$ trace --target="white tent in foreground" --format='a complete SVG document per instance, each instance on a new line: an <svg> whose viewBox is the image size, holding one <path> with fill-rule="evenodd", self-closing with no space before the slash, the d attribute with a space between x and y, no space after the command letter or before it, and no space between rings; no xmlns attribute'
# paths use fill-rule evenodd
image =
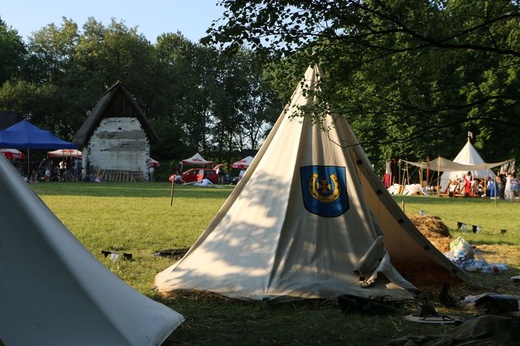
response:
<svg viewBox="0 0 520 346"><path fill-rule="evenodd" d="M203 290L243 299L264 300L287 300L311 298L334 298L345 293L367 298L381 296L397 300L410 298L415 287L412 283L443 283L467 276L434 247L416 228L401 210L379 180L345 119L326 116L323 120L328 132L313 124L307 119L293 118L299 107L313 102L299 84L289 104L284 110L248 170L208 227L182 259L156 276L156 288L162 292L178 290ZM319 67L307 69L304 84L309 88L319 88Z"/></svg>
<svg viewBox="0 0 520 346"><path fill-rule="evenodd" d="M0 340L7 345L160 345L185 318L168 307L152 300L131 288L113 274L86 250L22 179L20 175L5 158L0 157L0 213L2 221L0 244L0 297L1 301L0 328Z"/></svg>

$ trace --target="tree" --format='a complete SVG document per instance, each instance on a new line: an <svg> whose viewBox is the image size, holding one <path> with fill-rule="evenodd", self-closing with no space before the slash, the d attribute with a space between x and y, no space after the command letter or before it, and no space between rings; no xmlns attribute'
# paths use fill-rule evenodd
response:
<svg viewBox="0 0 520 346"><path fill-rule="evenodd" d="M321 97L347 117L372 160L382 162L389 156L408 156L412 159L438 155L453 157L463 144L467 130L471 130L477 137L476 147L482 150L484 156L498 160L520 155L519 149L509 140L504 148L504 138L515 138L519 125L516 120L519 112L519 81L517 73L520 55L519 24L520 10L517 1L500 0L494 1L480 0L469 3L462 0L413 1L409 0L349 0L340 2L291 0L248 1L242 0L223 0L219 3L227 9L221 21L215 22L204 42L211 42L232 50L247 45L266 58L290 60L303 71L309 63L320 62L326 74Z"/></svg>
<svg viewBox="0 0 520 346"><path fill-rule="evenodd" d="M18 34L18 32L10 27L0 19L0 52L2 52L0 55L0 87L8 80L17 76L23 64L24 56L26 52L24 44L21 37Z"/></svg>

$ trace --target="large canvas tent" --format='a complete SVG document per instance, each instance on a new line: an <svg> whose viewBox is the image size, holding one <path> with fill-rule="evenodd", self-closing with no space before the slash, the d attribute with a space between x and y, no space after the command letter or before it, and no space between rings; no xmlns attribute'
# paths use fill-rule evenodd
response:
<svg viewBox="0 0 520 346"><path fill-rule="evenodd" d="M499 166L508 161L493 163L486 163L479 154L472 144L469 136L465 145L457 155L453 161L455 163L466 165L475 166L468 169L450 170L445 170L443 174L441 175L440 180L441 189L445 189L448 185L450 180L460 178L461 180L468 171L471 171L473 177L476 178L486 180L489 176L493 181L497 175L490 169Z"/></svg>
<svg viewBox="0 0 520 346"><path fill-rule="evenodd" d="M345 119L324 114L322 126L313 126L310 120L296 117L299 107L315 102L304 91L302 84L311 89L319 87L320 69L316 66L307 70L304 81L299 85L250 166L241 180L210 224L182 259L156 275L156 287L161 292L180 290L199 290L210 291L237 298L259 300L287 300L311 298L334 298L345 293L365 297L385 296L391 299L409 299L416 286L412 283L443 283L468 277L441 253L422 235L394 201L374 172L370 163Z"/></svg>
<svg viewBox="0 0 520 346"><path fill-rule="evenodd" d="M0 157L0 214L3 223L0 244L0 298L1 302L0 329L0 344L15 345L160 345L185 318L179 313L139 293L115 276L93 256L88 252L23 180L6 158Z"/></svg>

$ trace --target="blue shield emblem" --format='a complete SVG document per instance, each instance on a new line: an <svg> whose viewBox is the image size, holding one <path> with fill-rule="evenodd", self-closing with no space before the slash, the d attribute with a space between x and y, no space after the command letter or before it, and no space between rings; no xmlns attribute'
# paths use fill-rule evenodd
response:
<svg viewBox="0 0 520 346"><path fill-rule="evenodd" d="M300 167L300 174L304 207L311 213L324 217L336 217L343 214L349 209L349 205L346 182L346 168L338 166L322 166L315 165L311 166Z"/></svg>

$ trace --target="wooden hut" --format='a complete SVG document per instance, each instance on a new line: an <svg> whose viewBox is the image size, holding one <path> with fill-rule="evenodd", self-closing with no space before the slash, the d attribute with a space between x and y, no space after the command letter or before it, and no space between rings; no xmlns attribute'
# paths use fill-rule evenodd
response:
<svg viewBox="0 0 520 346"><path fill-rule="evenodd" d="M148 179L148 168L147 161L150 155L150 145L158 142L158 136L151 124L125 86L119 80L107 90L97 103L81 127L74 136L73 142L77 144L83 154L82 166L84 176L91 177L98 176L107 181L136 181Z"/></svg>

